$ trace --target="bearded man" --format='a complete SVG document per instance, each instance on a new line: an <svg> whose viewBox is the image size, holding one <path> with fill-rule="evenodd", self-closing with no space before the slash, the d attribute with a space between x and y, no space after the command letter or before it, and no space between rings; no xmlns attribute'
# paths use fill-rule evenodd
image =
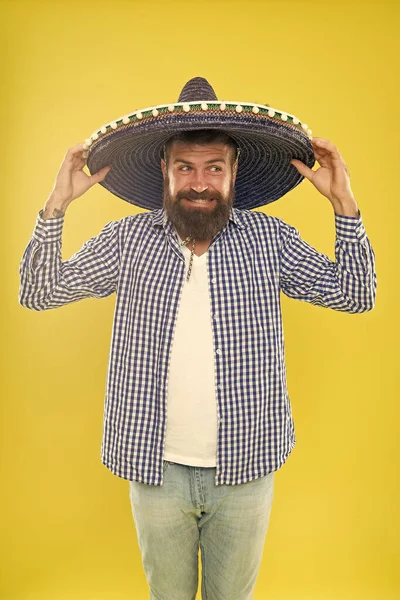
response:
<svg viewBox="0 0 400 600"><path fill-rule="evenodd" d="M376 286L375 257L350 185L348 170L337 148L328 139L312 138L310 129L293 115L264 105L219 101L206 79L196 77L185 84L177 103L137 110L100 128L83 144L77 144L67 152L46 205L39 213L33 234L21 260L20 304L39 312L90 297L101 298L117 293L105 401L101 461L113 474L129 481L129 494L151 600L194 600L198 590L198 547L202 557L202 598L209 600L250 600L253 596L272 506L274 473L284 465L296 442L287 385L280 294L320 306L355 314L371 310L375 303ZM336 231L334 262L301 239L299 232L281 219L251 209L276 201L300 183L306 177L332 205ZM61 238L66 207L97 182L117 196L148 211L105 224L100 234L90 239L67 261L61 259ZM316 158L321 167L312 170ZM91 176L82 170L87 163Z"/></svg>

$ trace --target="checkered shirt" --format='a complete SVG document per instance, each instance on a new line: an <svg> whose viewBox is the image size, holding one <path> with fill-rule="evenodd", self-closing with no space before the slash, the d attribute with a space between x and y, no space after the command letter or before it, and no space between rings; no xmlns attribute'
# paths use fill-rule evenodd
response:
<svg viewBox="0 0 400 600"><path fill-rule="evenodd" d="M297 230L280 219L261 212L233 208L227 225L214 237L207 255L207 266L214 350L215 394L218 428L215 485L237 485L256 479L280 468L291 452L296 442L291 406L287 388L280 294L319 306L350 313L363 313L374 308L376 291L375 257L361 218L335 215L335 262L301 239ZM19 301L22 306L38 311L48 310L87 298L104 298L116 292L116 299L106 387L101 462L117 476L155 486L163 485L163 457L167 418L167 396L170 357L186 266L175 230L162 209L126 217L107 223L97 236L91 238L68 260L62 261L61 251L64 216L43 220L40 210L32 235L21 259Z"/></svg>

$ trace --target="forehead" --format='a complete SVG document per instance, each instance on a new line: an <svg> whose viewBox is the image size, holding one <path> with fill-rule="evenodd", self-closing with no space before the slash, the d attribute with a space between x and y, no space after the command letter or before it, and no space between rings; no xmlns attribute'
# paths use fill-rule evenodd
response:
<svg viewBox="0 0 400 600"><path fill-rule="evenodd" d="M210 158L228 158L233 150L227 145L223 143L211 143L203 145L189 142L174 142L171 147L170 154L171 158L174 159L188 157L195 160L206 160Z"/></svg>

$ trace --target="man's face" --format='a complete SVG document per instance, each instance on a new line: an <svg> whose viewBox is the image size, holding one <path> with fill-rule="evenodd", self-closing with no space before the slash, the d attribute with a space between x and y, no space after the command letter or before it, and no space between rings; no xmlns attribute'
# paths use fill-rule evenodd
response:
<svg viewBox="0 0 400 600"><path fill-rule="evenodd" d="M216 233L226 225L234 199L234 188L236 176L237 163L233 163L234 151L228 146L222 143L213 143L202 145L180 142L176 142L171 146L167 166L162 159L161 164L164 180L164 189L163 206L169 218L176 228L179 234L183 237L191 235L197 240L211 240Z"/></svg>

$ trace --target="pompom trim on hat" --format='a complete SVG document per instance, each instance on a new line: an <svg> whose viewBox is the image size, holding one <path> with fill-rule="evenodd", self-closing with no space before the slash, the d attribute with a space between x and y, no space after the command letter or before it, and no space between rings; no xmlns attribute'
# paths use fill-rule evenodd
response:
<svg viewBox="0 0 400 600"><path fill-rule="evenodd" d="M312 139L312 130L308 128L307 124L301 122L296 116L269 106L247 102L246 103L231 101L196 101L190 102L158 105L134 111L105 124L93 133L90 137L85 140L84 148L89 149L93 143L103 136L121 127L143 121L143 119L151 119L159 117L166 113L179 112L188 113L194 111L220 110L223 111L234 111L238 113L249 113L270 118L274 118L289 125L292 124L300 128L305 131L310 139Z"/></svg>

